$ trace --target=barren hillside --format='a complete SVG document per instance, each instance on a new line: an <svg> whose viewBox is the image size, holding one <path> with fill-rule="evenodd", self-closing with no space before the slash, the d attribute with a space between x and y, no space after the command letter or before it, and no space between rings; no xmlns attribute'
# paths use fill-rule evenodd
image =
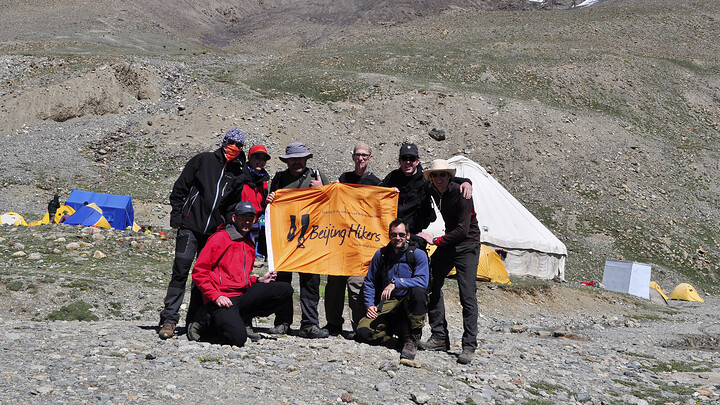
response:
<svg viewBox="0 0 720 405"><path fill-rule="evenodd" d="M317 152L313 163L335 176L350 167L349 147L360 138L376 147L375 172L383 176L393 167L398 144L410 140L421 145L424 162L461 153L479 162L562 238L569 248L567 275L570 280L601 279L604 259L617 257L653 263L654 277L668 288L686 280L705 291L718 290L718 139L720 104L719 24L720 6L716 2L674 1L606 1L587 8L571 9L572 2L501 2L489 1L439 2L297 2L293 1L203 2L3 2L0 6L0 146L4 151L0 180L0 209L39 218L54 191L66 195L75 187L133 195L140 222L167 227L167 194L182 165L195 152L213 148L221 133L234 126L246 129L252 142L265 142L275 157L290 140L302 140ZM433 128L446 132L442 143L428 135ZM276 159L270 169L282 168Z"/></svg>

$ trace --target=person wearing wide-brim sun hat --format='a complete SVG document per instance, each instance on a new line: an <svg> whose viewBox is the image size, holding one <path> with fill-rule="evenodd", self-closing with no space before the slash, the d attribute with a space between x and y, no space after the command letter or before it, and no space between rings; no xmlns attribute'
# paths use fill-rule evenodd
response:
<svg viewBox="0 0 720 405"><path fill-rule="evenodd" d="M329 184L327 177L318 169L306 167L308 160L314 155L308 151L306 145L300 142L293 142L286 147L284 155L279 156L280 160L287 164L287 169L276 173L271 182L270 191L266 200L270 204L274 199L276 190L297 188L316 187ZM319 317L318 308L320 296L319 288L320 284L320 274L306 273L299 273L300 293L300 301L302 314L300 329L297 335L304 338L328 338L329 332L325 329L321 329L319 325ZM290 332L291 322L282 321L276 318L274 327L267 331L272 334L286 334ZM277 281L292 283L293 273L280 271L277 277ZM303 226L299 222L297 226L299 230Z"/></svg>
<svg viewBox="0 0 720 405"><path fill-rule="evenodd" d="M476 296L476 278L480 247L480 232L472 199L463 198L459 185L451 180L456 174L455 169L450 167L446 160L440 159L431 162L430 168L424 171L424 176L430 182L429 191L445 223L446 234L434 238L429 234L422 232L418 235L437 248L431 257L431 273L430 300L428 306L428 316L432 334L428 340L419 345L426 350L449 350L449 340L442 288L445 278L454 266L457 271L457 279L461 304L463 309L463 322L462 351L456 360L463 365L471 362L477 347L477 324L478 310Z"/></svg>
<svg viewBox="0 0 720 405"><path fill-rule="evenodd" d="M423 174L426 180L432 182L433 173L438 173L442 172L446 173L450 180L454 178L456 173L456 169L449 166L447 160L441 159L436 159L431 162L430 168L425 170Z"/></svg>

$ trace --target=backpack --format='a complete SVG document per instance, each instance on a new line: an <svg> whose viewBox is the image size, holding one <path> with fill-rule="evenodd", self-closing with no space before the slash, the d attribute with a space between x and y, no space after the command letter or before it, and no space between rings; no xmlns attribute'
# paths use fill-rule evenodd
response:
<svg viewBox="0 0 720 405"><path fill-rule="evenodd" d="M389 283L389 271L392 266L398 263L406 263L414 270L417 264L415 253L416 248L412 246L408 246L405 256L405 260L390 260L389 257L393 247L386 245L380 249L381 256L379 278L375 283L375 299L378 300L383 290Z"/></svg>

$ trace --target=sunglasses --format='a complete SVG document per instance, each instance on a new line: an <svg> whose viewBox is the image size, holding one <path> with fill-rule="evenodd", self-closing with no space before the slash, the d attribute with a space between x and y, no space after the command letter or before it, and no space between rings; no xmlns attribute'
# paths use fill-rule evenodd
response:
<svg viewBox="0 0 720 405"><path fill-rule="evenodd" d="M370 154L356 153L355 153L352 155L356 158L357 158L361 157L366 159L370 157Z"/></svg>
<svg viewBox="0 0 720 405"><path fill-rule="evenodd" d="M270 159L269 157L263 154L254 154L250 156L252 157L250 158L255 158L260 160L267 161Z"/></svg>
<svg viewBox="0 0 720 405"><path fill-rule="evenodd" d="M400 160L406 162L414 162L419 159L418 158L417 156L409 155L404 155L400 157Z"/></svg>
<svg viewBox="0 0 720 405"><path fill-rule="evenodd" d="M239 147L243 147L243 143L232 140L228 140L226 143L228 144L226 145L235 145Z"/></svg>
<svg viewBox="0 0 720 405"><path fill-rule="evenodd" d="M389 234L391 238L399 237L404 238L406 235L406 233L400 233L392 232Z"/></svg>
<svg viewBox="0 0 720 405"><path fill-rule="evenodd" d="M448 176L448 173L446 172L433 172L429 174L431 175L429 176L434 177L439 177L444 178Z"/></svg>

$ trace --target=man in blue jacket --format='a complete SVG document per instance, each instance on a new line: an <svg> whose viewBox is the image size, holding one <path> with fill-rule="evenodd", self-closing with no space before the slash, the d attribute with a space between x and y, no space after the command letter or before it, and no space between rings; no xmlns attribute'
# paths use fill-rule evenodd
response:
<svg viewBox="0 0 720 405"><path fill-rule="evenodd" d="M225 220L224 216L240 199L243 181L243 167L245 163L245 155L242 149L245 138L243 132L236 128L228 131L223 138L222 146L213 152L203 152L193 157L185 166L179 178L175 182L169 199L171 205L170 224L172 228L177 229L176 246L171 278L164 301L164 308L159 315L161 328L158 333L161 339L172 338L180 317L179 310L185 296L185 287L193 262L209 238ZM188 311L188 318L192 317L193 304Z"/></svg>
<svg viewBox="0 0 720 405"><path fill-rule="evenodd" d="M358 324L356 336L357 341L373 344L385 344L396 334L405 341L401 354L401 359L414 360L417 351L427 310L429 271L427 255L419 249L408 247L409 235L407 231L407 224L401 219L395 219L389 226L390 243L376 252L372 259L364 281L363 290L366 308L366 315Z"/></svg>

